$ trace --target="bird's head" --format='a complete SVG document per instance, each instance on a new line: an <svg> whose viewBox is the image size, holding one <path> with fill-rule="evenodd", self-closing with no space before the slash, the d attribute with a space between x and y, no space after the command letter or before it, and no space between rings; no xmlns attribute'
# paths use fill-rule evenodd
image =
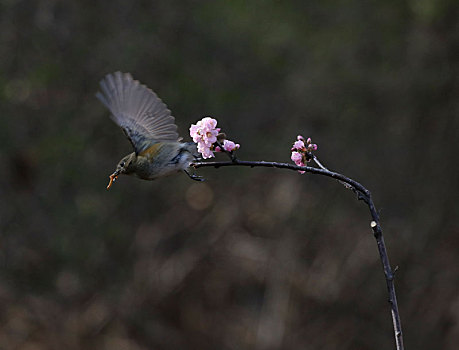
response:
<svg viewBox="0 0 459 350"><path fill-rule="evenodd" d="M107 185L107 190L112 186L113 182L117 179L118 175L123 174L129 174L133 173L134 169L134 164L136 156L135 153L131 153L123 158L118 162L116 170L109 176L110 180L108 186Z"/></svg>

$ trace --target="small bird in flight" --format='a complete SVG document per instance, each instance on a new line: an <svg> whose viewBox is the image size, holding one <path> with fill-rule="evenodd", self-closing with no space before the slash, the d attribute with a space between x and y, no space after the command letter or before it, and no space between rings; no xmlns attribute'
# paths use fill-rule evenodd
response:
<svg viewBox="0 0 459 350"><path fill-rule="evenodd" d="M194 142L182 142L178 135L174 117L171 116L171 112L158 96L150 89L136 80L128 73L115 72L106 76L100 83L102 92L97 92L96 97L111 111L111 119L122 128L135 150L120 160L114 172L109 176L110 180L107 188L108 190L120 174L133 175L146 180L151 180L182 171L186 173L192 180L203 181L201 177L187 171L193 160L200 159Z"/></svg>

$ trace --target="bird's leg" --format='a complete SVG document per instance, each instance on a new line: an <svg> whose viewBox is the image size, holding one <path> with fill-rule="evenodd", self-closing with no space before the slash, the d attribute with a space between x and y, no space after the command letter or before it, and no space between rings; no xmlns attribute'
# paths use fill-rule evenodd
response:
<svg viewBox="0 0 459 350"><path fill-rule="evenodd" d="M197 175L193 173L194 174L191 174L186 170L183 171L188 175L188 177L191 179L195 181L206 181L204 180L206 179L201 176Z"/></svg>

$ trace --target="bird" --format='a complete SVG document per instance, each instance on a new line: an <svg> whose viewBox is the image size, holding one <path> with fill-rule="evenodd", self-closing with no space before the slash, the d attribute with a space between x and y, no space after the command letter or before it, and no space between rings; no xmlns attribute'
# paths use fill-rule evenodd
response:
<svg viewBox="0 0 459 350"><path fill-rule="evenodd" d="M100 81L101 91L97 92L96 96L108 109L111 113L111 118L117 125L121 127L134 149L132 153L128 154L119 161L114 172L109 177L108 190L119 175L133 175L145 180L152 180L175 173L184 172L192 179L198 181L203 181L204 179L187 170L193 161L200 159L196 144L192 142L181 142L177 130L174 118L164 102L150 89L133 78L131 74L118 71L107 75Z"/></svg>

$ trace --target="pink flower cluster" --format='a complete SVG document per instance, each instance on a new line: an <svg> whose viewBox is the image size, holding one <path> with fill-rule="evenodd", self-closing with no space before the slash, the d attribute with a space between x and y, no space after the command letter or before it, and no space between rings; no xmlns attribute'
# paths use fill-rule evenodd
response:
<svg viewBox="0 0 459 350"><path fill-rule="evenodd" d="M190 135L195 143L197 143L198 147L198 152L202 154L204 159L215 157L212 151L213 145L217 140L217 136L220 131L220 128L216 128L217 122L214 118L206 117L199 121L198 121L196 125L192 124L190 128Z"/></svg>
<svg viewBox="0 0 459 350"><path fill-rule="evenodd" d="M216 127L217 125L217 120L209 117L206 117L196 123L196 125L192 124L190 128L190 135L195 143L198 145L197 149L199 153L201 153L204 159L215 157L213 151L218 152L222 151L220 147L214 145L217 141L217 137L219 134L221 129ZM232 152L232 151L240 148L240 145L233 142L225 139L223 142L223 149L228 152Z"/></svg>
<svg viewBox="0 0 459 350"><path fill-rule="evenodd" d="M310 153L318 148L316 144L313 144L311 138L309 138L305 141L304 137L300 135L297 136L297 141L295 141L291 149L292 153L291 156L291 160L298 166L305 166L307 162L311 161L311 157ZM306 171L298 171L303 175Z"/></svg>
<svg viewBox="0 0 459 350"><path fill-rule="evenodd" d="M240 148L240 145L233 142L234 141L226 140L226 138L223 142L223 149L228 152L231 152ZM221 148L218 146L214 148L216 152L221 152Z"/></svg>

